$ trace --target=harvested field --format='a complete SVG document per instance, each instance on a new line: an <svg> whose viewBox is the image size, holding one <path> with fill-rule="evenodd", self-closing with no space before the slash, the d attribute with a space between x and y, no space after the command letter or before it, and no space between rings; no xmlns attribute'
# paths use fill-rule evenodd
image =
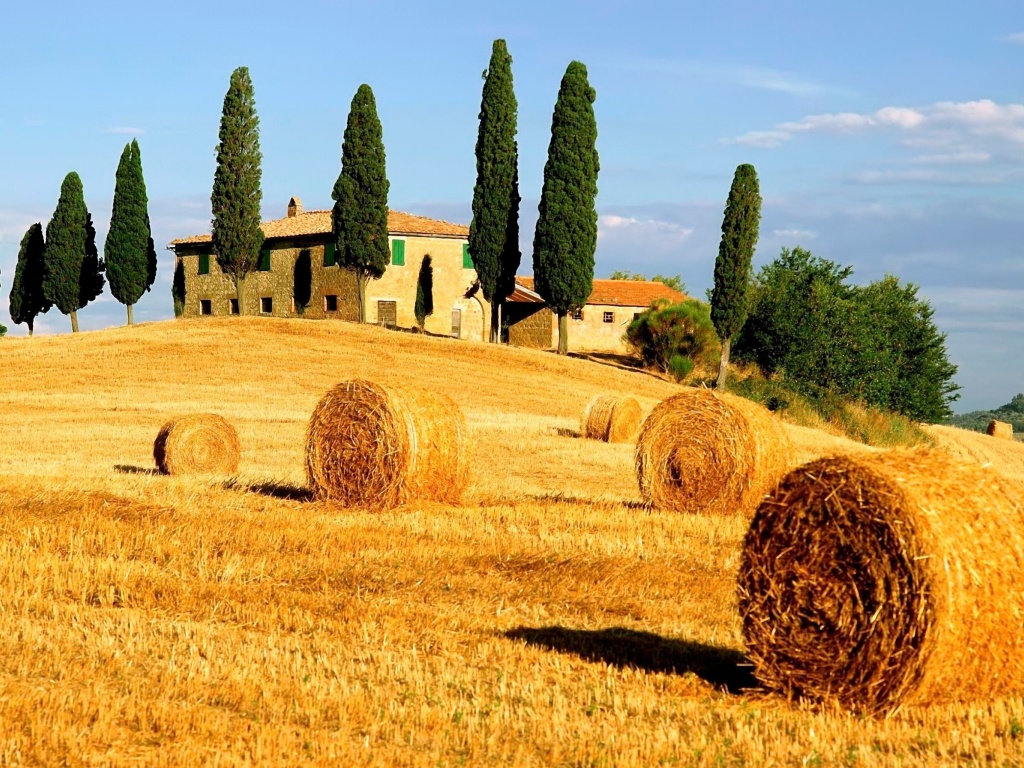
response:
<svg viewBox="0 0 1024 768"><path fill-rule="evenodd" d="M429 338L338 323L254 318L180 321L79 335L2 340L4 375L0 400L0 764L205 765L781 765L1012 765L1024 762L1024 702L1017 698L909 709L884 720L854 718L833 709L793 708L781 698L743 691L753 683L745 660L735 587L745 523L740 517L648 512L640 505L631 446L579 439L579 415L594 395L635 395L646 412L680 388L649 376L540 352ZM307 423L322 394L342 380L386 376L449 396L466 414L473 478L459 506L417 501L388 511L348 510L309 498L303 466ZM238 430L242 448L238 473L232 481L157 475L152 467L152 438L170 417L211 402Z"/></svg>
<svg viewBox="0 0 1024 768"><path fill-rule="evenodd" d="M1016 480L1024 481L1024 444L1010 440L995 439L988 435L955 427L940 425L929 425L924 429L934 441L938 449L961 461L990 467Z"/></svg>

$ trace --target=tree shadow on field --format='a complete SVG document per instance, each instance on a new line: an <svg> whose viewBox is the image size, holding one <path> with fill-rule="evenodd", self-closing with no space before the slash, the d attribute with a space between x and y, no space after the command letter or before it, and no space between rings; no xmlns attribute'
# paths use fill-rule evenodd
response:
<svg viewBox="0 0 1024 768"><path fill-rule="evenodd" d="M266 496L277 499L298 501L305 502L313 500L313 494L308 488L288 483L267 482L261 483L245 483L234 480L230 480L223 484L226 490L239 490Z"/></svg>
<svg viewBox="0 0 1024 768"><path fill-rule="evenodd" d="M556 491L529 495L534 501L546 504L564 504L572 506L621 506L632 510L651 511L651 506L642 501L631 499L617 499L597 497L593 498L562 494L564 493Z"/></svg>
<svg viewBox="0 0 1024 768"><path fill-rule="evenodd" d="M583 437L579 430L570 429L566 428L556 428L556 433L560 436L569 438L573 438L578 439Z"/></svg>
<svg viewBox="0 0 1024 768"><path fill-rule="evenodd" d="M147 475L154 476L162 474L158 468L149 468L136 465L118 464L113 466L115 471L122 474L143 475Z"/></svg>
<svg viewBox="0 0 1024 768"><path fill-rule="evenodd" d="M599 630L578 630L557 626L538 628L520 627L504 632L505 637L557 652L574 654L587 661L602 662L619 667L630 667L650 672L679 674L692 673L718 689L734 695L759 686L746 656L737 650L683 640L665 638L655 634L623 628L610 628Z"/></svg>

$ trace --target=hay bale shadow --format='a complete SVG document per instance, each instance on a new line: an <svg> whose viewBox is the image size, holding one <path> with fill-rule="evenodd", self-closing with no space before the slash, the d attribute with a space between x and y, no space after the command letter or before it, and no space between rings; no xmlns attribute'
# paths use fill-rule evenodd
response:
<svg viewBox="0 0 1024 768"><path fill-rule="evenodd" d="M736 695L759 687L747 657L738 650L689 641L662 637L656 634L616 627L599 630L578 630L557 626L539 628L520 627L504 632L505 637L557 652L574 654L587 661L607 663L619 667L630 667L650 672L680 674L692 673L721 691Z"/></svg>
<svg viewBox="0 0 1024 768"><path fill-rule="evenodd" d="M156 468L149 468L136 465L118 464L113 466L115 471L122 474L145 475L149 475L153 476L163 474Z"/></svg>
<svg viewBox="0 0 1024 768"><path fill-rule="evenodd" d="M624 507L628 509L652 512L652 507L641 500L631 499L621 499L598 498L568 495L558 491L544 493L534 494L526 494L526 498L538 503L547 504L563 504L573 506L599 506L612 505Z"/></svg>
<svg viewBox="0 0 1024 768"><path fill-rule="evenodd" d="M556 428L556 432L559 436L564 437L578 439L582 437L581 431L577 430L565 428Z"/></svg>
<svg viewBox="0 0 1024 768"><path fill-rule="evenodd" d="M229 480L222 485L227 490L239 490L278 499L305 502L312 501L314 497L312 491L305 487L287 483L268 482L258 483L246 483L235 480Z"/></svg>

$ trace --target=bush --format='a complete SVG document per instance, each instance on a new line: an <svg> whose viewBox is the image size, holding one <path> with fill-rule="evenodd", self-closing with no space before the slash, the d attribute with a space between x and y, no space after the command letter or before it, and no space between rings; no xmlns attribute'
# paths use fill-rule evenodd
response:
<svg viewBox="0 0 1024 768"><path fill-rule="evenodd" d="M668 372L674 377L677 382L683 380L692 372L694 365L693 361L688 357L677 354L670 357L668 368Z"/></svg>
<svg viewBox="0 0 1024 768"><path fill-rule="evenodd" d="M692 366L712 367L716 362L720 351L719 342L710 318L710 310L707 304L692 299L675 304L662 301L653 303L651 308L640 314L628 327L625 334L626 340L633 351L639 356L646 367L655 368L663 372L671 372L671 364L674 357L688 358Z"/></svg>

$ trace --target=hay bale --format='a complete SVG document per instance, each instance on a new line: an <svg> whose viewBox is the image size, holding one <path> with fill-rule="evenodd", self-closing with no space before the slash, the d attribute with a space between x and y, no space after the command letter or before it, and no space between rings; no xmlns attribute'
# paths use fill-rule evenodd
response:
<svg viewBox="0 0 1024 768"><path fill-rule="evenodd" d="M996 420L991 420L986 430L987 435L1003 439L1013 440L1013 428L1012 424Z"/></svg>
<svg viewBox="0 0 1024 768"><path fill-rule="evenodd" d="M337 501L347 506L390 508L414 499L458 503L468 480L465 419L457 405L447 396L412 387L392 387L364 380L354 380L339 384L325 394L314 410L307 429L306 472L309 486L316 497Z"/></svg>
<svg viewBox="0 0 1024 768"><path fill-rule="evenodd" d="M637 400L630 396L623 397L612 395L600 395L591 400L583 414L581 433L587 438L613 443L631 442L635 438L642 423L642 410Z"/></svg>
<svg viewBox="0 0 1024 768"><path fill-rule="evenodd" d="M237 432L233 426L223 418L215 414L201 413L178 417L167 422L160 430L154 444L154 458L158 469L164 474L179 475L212 473L223 474L234 474L238 468L240 452L240 444Z"/></svg>
<svg viewBox="0 0 1024 768"><path fill-rule="evenodd" d="M690 388L660 403L644 423L639 436L635 457L640 490L645 501L659 508L696 513L731 514L752 514L759 501L785 472L791 459L791 447L781 423L765 408L749 400L704 389Z"/></svg>
<svg viewBox="0 0 1024 768"><path fill-rule="evenodd" d="M769 688L792 697L834 701L856 711L888 714L903 705L974 701L1024 691L1024 589L1024 486L991 470L957 461L933 449L820 459L790 472L758 508L744 542L739 579L739 605L748 651L758 678Z"/></svg>

